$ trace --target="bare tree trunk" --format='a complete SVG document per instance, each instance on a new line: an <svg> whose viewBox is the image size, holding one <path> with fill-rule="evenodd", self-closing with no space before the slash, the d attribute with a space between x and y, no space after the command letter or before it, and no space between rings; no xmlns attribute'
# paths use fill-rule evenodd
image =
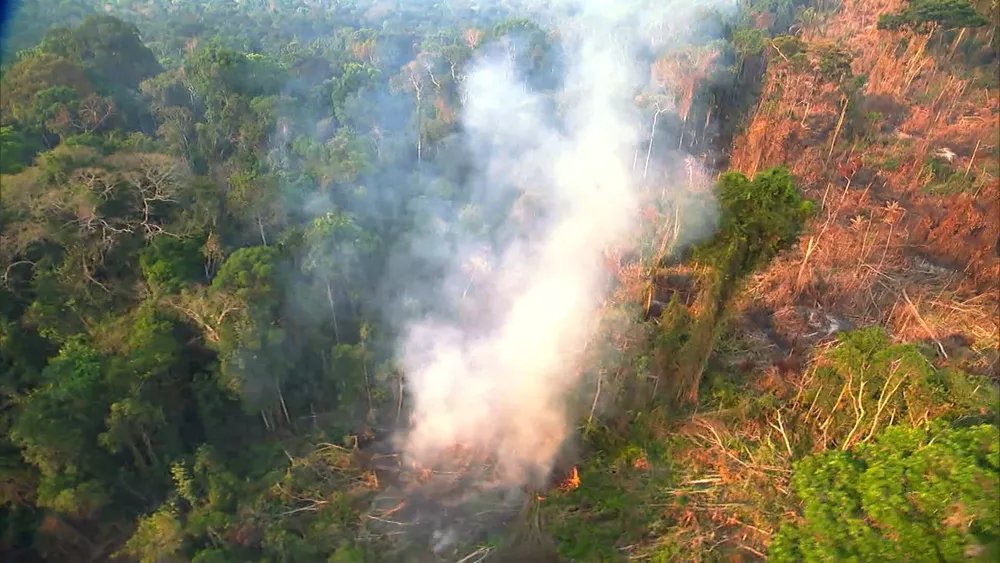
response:
<svg viewBox="0 0 1000 563"><path fill-rule="evenodd" d="M329 280L327 280L326 285L328 301L331 309L333 322L334 326L336 344L340 344L340 340L338 323L336 313L334 300L332 296L332 289Z"/></svg>
<svg viewBox="0 0 1000 563"><path fill-rule="evenodd" d="M685 114L682 124L681 130L680 132L678 150L682 149L688 115L689 114Z"/></svg>
<svg viewBox="0 0 1000 563"><path fill-rule="evenodd" d="M965 35L967 28L963 27L960 32L957 38L954 42L950 51L949 57L953 57L957 49Z"/></svg>
<svg viewBox="0 0 1000 563"><path fill-rule="evenodd" d="M264 422L265 426L267 430L271 430L271 426L266 416L264 409L260 409L260 413Z"/></svg>
<svg viewBox="0 0 1000 563"><path fill-rule="evenodd" d="M404 382L402 373L398 373L398 398L397 405L396 426L398 427L399 424L404 395Z"/></svg>
<svg viewBox="0 0 1000 563"><path fill-rule="evenodd" d="M845 96L843 99L843 104L841 113L833 135L826 160L828 162L832 155L838 137L846 115L846 111L849 103L849 99Z"/></svg>
<svg viewBox="0 0 1000 563"><path fill-rule="evenodd" d="M421 93L418 87L415 86L416 111L417 127L417 144L418 162L422 162L422 122L421 99Z"/></svg>
<svg viewBox="0 0 1000 563"><path fill-rule="evenodd" d="M148 465L142 452L132 437L128 437L127 440L129 450L133 453L137 467L144 472L148 469Z"/></svg>
<svg viewBox="0 0 1000 563"><path fill-rule="evenodd" d="M587 423L588 428L590 428L592 424L593 419L600 396L603 377L603 370L598 371L597 378L597 384L595 394L590 412Z"/></svg>
<svg viewBox="0 0 1000 563"><path fill-rule="evenodd" d="M978 152L980 146L981 140L979 140L976 145L966 169L964 176L968 177Z"/></svg>
<svg viewBox="0 0 1000 563"><path fill-rule="evenodd" d="M374 147L376 151L376 160L380 163L382 159L381 148L381 144L380 142L381 134L377 127L373 125L370 134Z"/></svg>
<svg viewBox="0 0 1000 563"><path fill-rule="evenodd" d="M257 221L262 242L264 246L268 246L262 222L262 219L259 213L257 215Z"/></svg>
<svg viewBox="0 0 1000 563"><path fill-rule="evenodd" d="M141 433L150 462L154 467L159 466L159 461L153 448L148 434L144 429Z"/></svg>
<svg viewBox="0 0 1000 563"><path fill-rule="evenodd" d="M285 415L286 423L290 424L290 419L286 404L283 397L279 382L276 379L275 386L278 393L279 401L281 405L283 414Z"/></svg>
<svg viewBox="0 0 1000 563"><path fill-rule="evenodd" d="M655 134L658 117L662 111L658 107L655 113L651 129L651 133L646 155L643 175L643 179L646 179L653 145L655 138Z"/></svg>
<svg viewBox="0 0 1000 563"><path fill-rule="evenodd" d="M365 380L365 387L369 409L367 414L366 419L370 419L374 413L372 398L371 387L369 374L367 368L367 360L365 352L365 346L364 341L361 342L363 354L361 359L362 363L363 372Z"/></svg>

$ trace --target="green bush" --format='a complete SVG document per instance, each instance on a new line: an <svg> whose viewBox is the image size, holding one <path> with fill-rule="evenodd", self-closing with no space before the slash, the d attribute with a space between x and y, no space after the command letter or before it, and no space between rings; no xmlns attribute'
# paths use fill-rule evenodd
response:
<svg viewBox="0 0 1000 563"><path fill-rule="evenodd" d="M909 4L901 10L894 13L880 15L877 28L885 30L913 29L919 31L926 31L934 24L947 28L978 27L987 25L991 22L973 7L968 0L910 0Z"/></svg>
<svg viewBox="0 0 1000 563"><path fill-rule="evenodd" d="M161 237L156 239L143 252L140 256L140 268L148 284L157 290L169 293L178 292L189 285L200 274L202 267L202 258L200 250L200 241L193 239L182 240L169 237Z"/></svg>
<svg viewBox="0 0 1000 563"><path fill-rule="evenodd" d="M768 261L797 240L805 220L812 213L812 203L803 199L786 168L778 167L759 172L751 181L740 172L729 172L722 175L717 186L717 194L721 211L720 229L715 238L695 250L695 258L721 268L732 278L742 277Z"/></svg>
<svg viewBox="0 0 1000 563"><path fill-rule="evenodd" d="M818 56L818 65L821 76L828 81L835 83L839 83L844 79L852 76L851 64L854 58L851 53L832 42L819 42L810 47Z"/></svg>
<svg viewBox="0 0 1000 563"><path fill-rule="evenodd" d="M896 155L892 155L884 158L881 163L881 166L884 171L893 172L897 171L899 168L901 163L900 161L900 157Z"/></svg>
<svg viewBox="0 0 1000 563"><path fill-rule="evenodd" d="M763 53L767 43L767 39L761 30L755 27L743 26L733 31L732 42L737 52L744 56L758 56Z"/></svg>
<svg viewBox="0 0 1000 563"><path fill-rule="evenodd" d="M925 171L930 172L932 176L931 180L928 185L922 190L926 193L937 195L952 195L972 190L973 181L963 173L955 170L950 163L944 160L936 158L931 158L926 165Z"/></svg>
<svg viewBox="0 0 1000 563"><path fill-rule="evenodd" d="M960 172L955 172L942 182L932 183L924 188L924 192L934 195L953 195L973 191L974 181Z"/></svg>
<svg viewBox="0 0 1000 563"><path fill-rule="evenodd" d="M876 326L838 334L839 345L826 354L816 369L808 390L803 393L803 401L811 405L817 414L814 418L820 446L845 448L867 439L895 421L916 420L932 417L954 420L964 417L988 417L998 399L996 388L989 380L957 370L939 369L914 344L892 344L884 328Z"/></svg>
<svg viewBox="0 0 1000 563"><path fill-rule="evenodd" d="M793 70L797 72L807 70L809 62L807 56L809 45L797 37L788 35L781 35L774 38L771 42L771 46L781 59L787 61Z"/></svg>
<svg viewBox="0 0 1000 563"><path fill-rule="evenodd" d="M873 442L848 451L827 452L802 459L796 466L792 482L795 493L802 501L802 519L782 526L769 549L772 561L933 561L996 560L1000 538L1000 444L997 427L988 424L958 429L936 422L923 428L897 426L887 429Z"/></svg>

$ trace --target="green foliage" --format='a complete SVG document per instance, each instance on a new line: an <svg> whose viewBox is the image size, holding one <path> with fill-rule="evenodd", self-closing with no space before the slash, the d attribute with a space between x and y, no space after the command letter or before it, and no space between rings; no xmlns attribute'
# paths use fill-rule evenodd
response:
<svg viewBox="0 0 1000 563"><path fill-rule="evenodd" d="M511 52L531 88L546 97L556 90L562 54L558 35L500 5L340 2L322 9L285 2L116 3L40 0L26 5L8 45L29 48L54 24L38 46L5 59L0 100L0 239L0 435L0 520L11 522L0 536L0 550L24 553L27 559L66 561L103 559L112 548L129 560L223 562L385 561L357 513L369 506L375 479L356 465L369 452L341 449L330 438L393 427L407 411L394 362L393 303L410 292L403 280L441 275L396 264L443 217L456 220L460 231L491 241L508 209L471 197L468 180L477 166L459 135L467 66L491 41ZM658 400L651 391L708 381L703 403L722 408L776 409L774 397L749 398L746 383L716 364L717 339L741 280L793 243L809 210L786 171L776 168L752 179L726 173L719 182L720 231L693 251L696 306L677 291L657 322L641 329L651 348L623 368L635 406ZM565 555L587 560L619 558L629 546L660 536L655 548L633 555L662 561L686 555L661 507L677 500L666 489L679 486L660 414L629 412L613 432L598 415L588 430L589 446L579 489L552 493L541 508ZM815 27L817 18L800 0L752 0L749 14L705 13L698 23L726 29L733 45L719 45L721 66L696 89L686 133L705 123L702 134L683 136L697 150L726 145L710 134L718 122L727 131L742 121L767 63L815 63L824 76L860 93L863 79L849 76L849 54L784 35L793 21ZM817 377L830 386L867 379L866 390L907 377L884 407L899 420L926 412L971 423L991 416L981 401L991 388L961 372L922 365L909 350L846 357ZM843 444L855 421L817 392L816 408L831 418L829 444ZM849 441L868 441L875 405ZM752 450L759 460L774 461L772 444ZM643 65L663 54L654 46L639 56ZM73 541L77 526L89 541Z"/></svg>
<svg viewBox="0 0 1000 563"><path fill-rule="evenodd" d="M12 126L0 126L0 174L15 174L23 170L24 165L28 163L40 147L21 131L17 130Z"/></svg>
<svg viewBox="0 0 1000 563"><path fill-rule="evenodd" d="M808 457L796 465L792 486L803 503L803 519L783 526L771 545L769 557L776 561L865 561L880 560L963 561L969 558L988 562L1000 552L1000 450L997 427L990 425L954 428L937 423L922 427L895 426L884 431L872 442L847 451L829 452Z"/></svg>
<svg viewBox="0 0 1000 563"><path fill-rule="evenodd" d="M621 443L616 439L607 437L615 442L600 445L601 454L588 461L579 471L580 487L568 492L554 492L543 499L541 509L547 520L547 528L557 542L559 554L564 558L581 561L610 561L619 559L623 549L643 539L666 531L669 525L655 505L663 500L661 491L672 485L670 468L666 448L661 444L652 450L643 446L645 439L631 440ZM637 427L646 423L638 418L633 424ZM591 438L600 442L600 436Z"/></svg>
<svg viewBox="0 0 1000 563"><path fill-rule="evenodd" d="M770 23L768 26L773 33L784 33L795 23L797 14L800 10L809 4L809 0L752 0L748 3L751 14L759 14L768 16Z"/></svg>
<svg viewBox="0 0 1000 563"><path fill-rule="evenodd" d="M183 528L177 518L166 506L153 514L140 520L137 528L120 553L135 559L142 563L159 563L165 557L176 557L183 545Z"/></svg>
<svg viewBox="0 0 1000 563"><path fill-rule="evenodd" d="M761 30L755 27L744 26L738 28L733 32L732 39L732 43L739 54L743 56L761 56L769 43Z"/></svg>
<svg viewBox="0 0 1000 563"><path fill-rule="evenodd" d="M65 58L42 52L37 52L20 60L3 74L0 84L3 94L0 104L0 119L6 126L11 120L31 125L43 122L45 117L35 114L36 109L48 110L50 106L43 103L36 106L36 95L52 88L62 87L74 91L79 100L95 92L95 88L79 63Z"/></svg>
<svg viewBox="0 0 1000 563"><path fill-rule="evenodd" d="M25 460L40 471L41 479L38 490L38 503L77 516L91 516L109 501L107 488L99 481L104 475L106 459L92 447L102 426L104 409L107 403L103 381L103 359L98 352L78 338L68 342L42 373L44 383L22 399L18 416L11 430L11 438L22 450Z"/></svg>
<svg viewBox="0 0 1000 563"><path fill-rule="evenodd" d="M880 15L877 28L895 30L903 28L910 28L922 32L927 32L933 24L946 28L977 27L989 25L990 20L976 10L968 0L908 0L907 5L898 12Z"/></svg>
<svg viewBox="0 0 1000 563"><path fill-rule="evenodd" d="M721 216L718 234L713 239L695 250L695 258L718 266L729 277L736 279L746 275L795 242L806 219L812 211L812 203L804 199L795 187L789 172L782 167L759 172L752 181L736 171L721 175L717 188Z"/></svg>
<svg viewBox="0 0 1000 563"><path fill-rule="evenodd" d="M278 68L273 63L260 56L255 56L213 44L194 52L186 61L183 68L185 77L213 111L222 111L214 105L222 103L223 96L235 94L249 98L274 94L279 85Z"/></svg>
<svg viewBox="0 0 1000 563"><path fill-rule="evenodd" d="M974 183L972 178L960 171L954 169L948 161L938 158L930 158L927 163L925 170L931 177L927 185L923 187L923 192L935 195L953 195L972 191Z"/></svg>
<svg viewBox="0 0 1000 563"><path fill-rule="evenodd" d="M853 59L853 55L844 49L831 42L818 42L810 46L811 50L818 56L818 66L821 76L834 83L839 83L846 78L852 76L851 63Z"/></svg>
<svg viewBox="0 0 1000 563"><path fill-rule="evenodd" d="M812 403L819 413L817 427L821 446L834 445L842 448L870 438L893 420L917 421L928 416L942 417L951 420L961 417L981 417L993 410L1000 397L989 382L968 374L958 374L935 368L916 345L892 345L883 329L879 326L838 334L839 344L815 372L815 379L802 400Z"/></svg>
<svg viewBox="0 0 1000 563"><path fill-rule="evenodd" d="M279 280L277 272L278 249L266 245L239 249L231 255L222 266L212 283L212 288L217 291L225 291L244 301L265 305L277 302L280 294L280 288L277 284Z"/></svg>
<svg viewBox="0 0 1000 563"><path fill-rule="evenodd" d="M804 41L792 35L779 35L770 41L772 53L775 53L780 60L785 62L795 71L800 72L808 69L809 61L807 56L809 49L809 45Z"/></svg>
<svg viewBox="0 0 1000 563"><path fill-rule="evenodd" d="M930 172L934 180L945 180L951 176L954 170L948 161L938 158L932 158L927 161L926 170Z"/></svg>
<svg viewBox="0 0 1000 563"><path fill-rule="evenodd" d="M947 179L942 182L936 183L931 183L922 189L927 193L935 195L954 195L962 193L969 193L974 191L974 180L961 172L955 171Z"/></svg>
<svg viewBox="0 0 1000 563"><path fill-rule="evenodd" d="M344 66L340 75L332 80L331 97L333 107L341 111L336 117L342 121L347 121L347 116L343 112L346 102L351 95L359 92L370 91L375 87L381 78L380 69L364 63L348 62Z"/></svg>
<svg viewBox="0 0 1000 563"><path fill-rule="evenodd" d="M780 35L771 40L771 44L773 48L780 52L780 55L790 60L805 54L808 50L808 44L797 37L790 35Z"/></svg>
<svg viewBox="0 0 1000 563"><path fill-rule="evenodd" d="M153 54L140 39L138 29L133 25L109 15L87 17L78 27L53 29L46 36L39 47L40 52L53 54L79 63L99 88L111 91L136 89L141 81L163 71Z"/></svg>
<svg viewBox="0 0 1000 563"><path fill-rule="evenodd" d="M882 160L880 164L882 169L888 172L894 172L898 170L901 164L901 160L899 156L894 155L890 155Z"/></svg>
<svg viewBox="0 0 1000 563"><path fill-rule="evenodd" d="M202 272L203 258L201 254L201 241L194 238L180 240L170 237L162 237L157 239L148 247L144 250L140 257L140 268L150 286L159 291L170 293L178 292L182 289L191 285Z"/></svg>
<svg viewBox="0 0 1000 563"><path fill-rule="evenodd" d="M272 470L262 472L257 468L241 468L226 464L216 450L202 447L188 459L175 463L172 469L174 492L155 512L141 519L137 530L121 553L141 560L169 554L197 561L253 560L271 562L306 562L323 560L349 562L369 560L365 548L357 543L357 522L352 508L355 503L369 501L368 490L359 480L362 475L351 465L349 451L329 445L291 459L291 454L278 452L284 463L258 452L247 452L257 456L257 464L269 466ZM215 540L222 534L238 534L241 542L225 543Z"/></svg>

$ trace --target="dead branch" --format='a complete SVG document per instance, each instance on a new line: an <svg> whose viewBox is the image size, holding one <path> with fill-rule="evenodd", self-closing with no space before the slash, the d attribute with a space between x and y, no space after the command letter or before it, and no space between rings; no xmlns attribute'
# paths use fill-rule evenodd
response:
<svg viewBox="0 0 1000 563"><path fill-rule="evenodd" d="M778 424L776 425L768 420L768 424L774 429L779 431L782 437L788 454L790 458L794 456L787 434L784 428L780 410L776 409L776 412Z"/></svg>
<svg viewBox="0 0 1000 563"><path fill-rule="evenodd" d="M948 356L942 344L938 338L935 332L922 317L910 298L904 288L902 291L902 295L907 303L911 311L918 322L936 344L943 357L947 360Z"/></svg>
<svg viewBox="0 0 1000 563"><path fill-rule="evenodd" d="M27 264L33 266L35 265L35 262L28 260L20 260L15 262L14 262L7 266L2 277L0 280L0 284L6 286L8 282L10 272L14 267Z"/></svg>
<svg viewBox="0 0 1000 563"><path fill-rule="evenodd" d="M840 117L834 132L828 154L826 160L828 163L831 156L844 121L849 101L845 96L843 101L843 105Z"/></svg>
<svg viewBox="0 0 1000 563"><path fill-rule="evenodd" d="M868 441L875 434L882 411L896 391L901 385L905 379L905 375L899 379L887 396L886 390L894 375L898 370L901 364L900 360L896 359L893 363L893 368L887 377L879 396L877 404L877 409L873 419L872 425L867 435L861 442Z"/></svg>
<svg viewBox="0 0 1000 563"><path fill-rule="evenodd" d="M851 440L854 434L860 425L865 415L865 411L863 401L863 393L866 383L865 379L861 378L857 395L855 398L852 394L852 405L855 411L856 419L854 425L845 440L842 446L842 450L847 450L851 444Z"/></svg>

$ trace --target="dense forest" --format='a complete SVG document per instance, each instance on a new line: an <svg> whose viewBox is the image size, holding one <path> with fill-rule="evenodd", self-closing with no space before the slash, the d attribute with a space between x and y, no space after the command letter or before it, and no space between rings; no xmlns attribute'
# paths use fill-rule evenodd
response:
<svg viewBox="0 0 1000 563"><path fill-rule="evenodd" d="M998 6L995 0L801 0L558 2L449 0L161 1L37 0L16 5L3 27L0 87L0 553L5 561L246 562L491 561L991 561L1000 556L1000 113Z"/></svg>

